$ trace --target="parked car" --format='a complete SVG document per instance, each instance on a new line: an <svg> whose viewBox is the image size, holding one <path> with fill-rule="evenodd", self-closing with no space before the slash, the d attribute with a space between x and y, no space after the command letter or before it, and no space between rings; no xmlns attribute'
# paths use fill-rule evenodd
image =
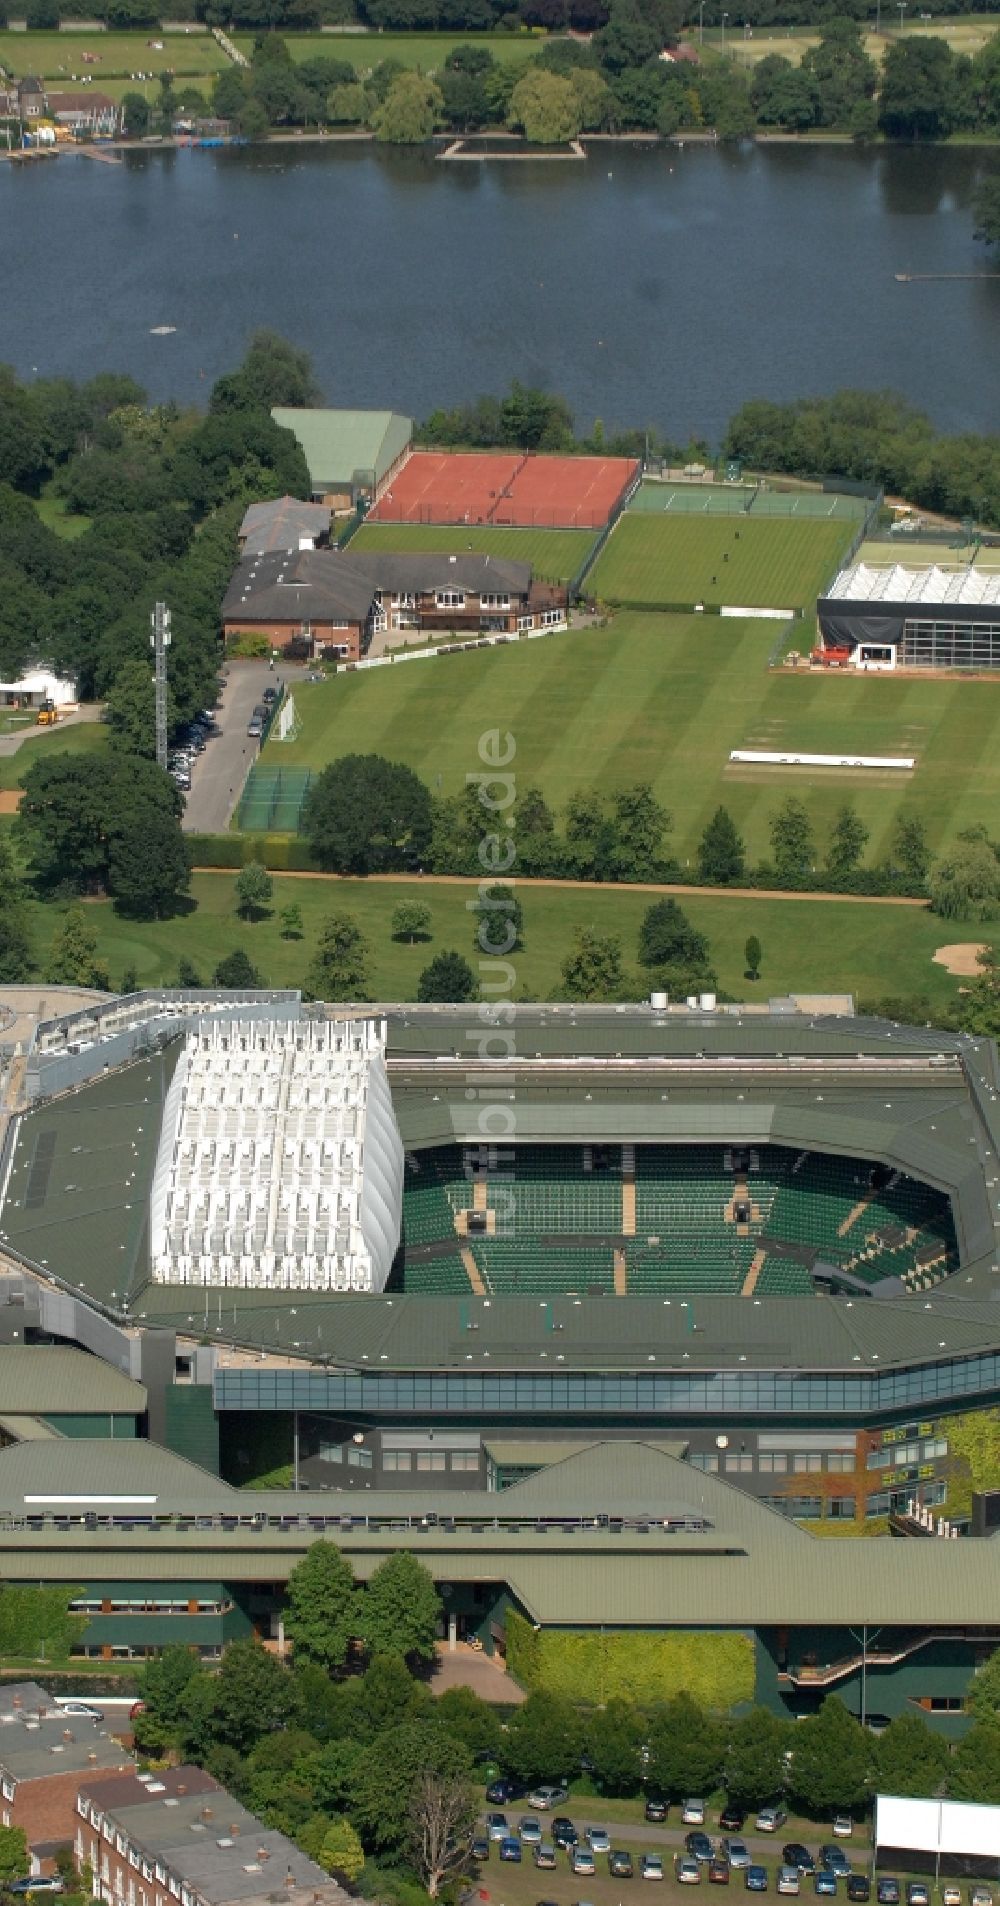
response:
<svg viewBox="0 0 1000 1906"><path fill-rule="evenodd" d="M744 1883L746 1890L760 1893L768 1890L768 1878L767 1869L761 1865L752 1863L744 1871Z"/></svg>
<svg viewBox="0 0 1000 1906"><path fill-rule="evenodd" d="M836 1872L823 1866L813 1876L813 1891L816 1896L829 1897L836 1896L838 1888L838 1876Z"/></svg>
<svg viewBox="0 0 1000 1906"><path fill-rule="evenodd" d="M34 1875L17 1881L5 1883L4 1890L16 1896L44 1893L49 1894L61 1894L64 1888L62 1879L57 1876Z"/></svg>
<svg viewBox="0 0 1000 1906"><path fill-rule="evenodd" d="M819 1865L840 1876L847 1876L850 1872L850 1861L843 1848L835 1844L825 1844L819 1848Z"/></svg>
<svg viewBox="0 0 1000 1906"><path fill-rule="evenodd" d="M746 1817L745 1810L738 1806L728 1803L720 1815L720 1829L724 1832L740 1833L745 1823Z"/></svg>
<svg viewBox="0 0 1000 1906"><path fill-rule="evenodd" d="M796 1867L800 1873L810 1874L814 1872L816 1863L808 1848L802 1842L789 1842L782 1847L782 1857L785 1863Z"/></svg>
<svg viewBox="0 0 1000 1906"><path fill-rule="evenodd" d="M690 1798L683 1801L682 1814L682 1821L685 1825L698 1826L703 1826L705 1819L705 1801L698 1798Z"/></svg>
<svg viewBox="0 0 1000 1906"><path fill-rule="evenodd" d="M557 1847L572 1848L578 1843L579 1835L573 1822L567 1816L556 1816L552 1822L552 1840Z"/></svg>
<svg viewBox="0 0 1000 1906"><path fill-rule="evenodd" d="M262 724L260 718L256 717L252 717L248 723L247 730L247 734L248 738L260 738L262 734Z"/></svg>
<svg viewBox="0 0 1000 1906"><path fill-rule="evenodd" d="M501 1839L499 1845L499 1857L502 1862L521 1863L522 1855L521 1844L518 1836L508 1834Z"/></svg>
<svg viewBox="0 0 1000 1906"><path fill-rule="evenodd" d="M993 1897L990 1889L984 1886L975 1886L970 1888L969 1898L971 1906L993 1906Z"/></svg>
<svg viewBox="0 0 1000 1906"><path fill-rule="evenodd" d="M644 1811L645 1818L648 1822L659 1823L666 1821L668 1814L668 1802L663 1798L656 1796L651 1796L646 1799Z"/></svg>
<svg viewBox="0 0 1000 1906"><path fill-rule="evenodd" d="M490 1839L501 1841L508 1836L510 1831L509 1824L506 1814L502 1812L491 1812L487 1818L487 1831Z"/></svg>
<svg viewBox="0 0 1000 1906"><path fill-rule="evenodd" d="M777 1890L779 1894L790 1895L799 1895L801 1883L799 1868L794 1865L784 1864L778 1868L777 1879Z"/></svg>
<svg viewBox="0 0 1000 1906"><path fill-rule="evenodd" d="M518 1829L522 1844L534 1846L540 1844L543 1836L541 1823L532 1815L521 1816L518 1825Z"/></svg>
<svg viewBox="0 0 1000 1906"><path fill-rule="evenodd" d="M596 1854L602 1854L610 1852L610 1836L607 1830L598 1826L589 1826L585 1828L584 1837L591 1850Z"/></svg>
<svg viewBox="0 0 1000 1906"><path fill-rule="evenodd" d="M556 1848L551 1842L542 1842L534 1850L534 1865L541 1870L550 1870L555 1868L557 1864Z"/></svg>
<svg viewBox="0 0 1000 1906"><path fill-rule="evenodd" d="M880 1876L877 1881L876 1895L878 1906L899 1906L900 1898L900 1885L898 1879L892 1876Z"/></svg>
<svg viewBox="0 0 1000 1906"><path fill-rule="evenodd" d="M271 704L277 700L278 694L277 689L272 686L268 686L263 692L262 699L265 704Z"/></svg>
<svg viewBox="0 0 1000 1906"><path fill-rule="evenodd" d="M596 1864L593 1852L586 1846L578 1845L570 1852L570 1864L572 1873L576 1876L593 1877L596 1873Z"/></svg>
<svg viewBox="0 0 1000 1906"><path fill-rule="evenodd" d="M851 1837L853 1830L853 1822L850 1814L840 1812L833 1817L832 1830L835 1837Z"/></svg>
<svg viewBox="0 0 1000 1906"><path fill-rule="evenodd" d="M631 1853L625 1849L615 1849L610 1852L609 1859L609 1873L612 1877L623 1878L633 1878L633 1862Z"/></svg>
<svg viewBox="0 0 1000 1906"><path fill-rule="evenodd" d="M857 1902L859 1906L863 1906L870 1900L871 1886L867 1875L863 1874L851 1873L847 1881L847 1896L850 1901Z"/></svg>
<svg viewBox="0 0 1000 1906"><path fill-rule="evenodd" d="M478 1834L472 1838L470 1845L470 1852L473 1859L479 1862L489 1861L491 1847L491 1843L488 1835Z"/></svg>
<svg viewBox="0 0 1000 1906"><path fill-rule="evenodd" d="M568 1796L565 1785L545 1783L531 1790L527 1797L528 1805L539 1811L547 1811L565 1802Z"/></svg>
<svg viewBox="0 0 1000 1906"><path fill-rule="evenodd" d="M685 1847L688 1854L700 1862L705 1863L711 1860L714 1850L710 1837L702 1831L692 1831L685 1836Z"/></svg>
<svg viewBox="0 0 1000 1906"><path fill-rule="evenodd" d="M942 1898L943 1906L962 1906L961 1888L955 1884L946 1884L942 1889Z"/></svg>
<svg viewBox="0 0 1000 1906"><path fill-rule="evenodd" d="M726 1855L731 1866L735 1869L743 1869L751 1864L750 1852L745 1841L740 1838L730 1836L723 1839L720 1847Z"/></svg>
<svg viewBox="0 0 1000 1906"><path fill-rule="evenodd" d="M663 1877L663 1861L661 1856L652 1854L642 1854L640 1862L640 1875L643 1880L662 1881ZM697 1862L690 1862L696 1866Z"/></svg>
<svg viewBox="0 0 1000 1906"><path fill-rule="evenodd" d="M686 1857L678 1857L675 1863L675 1874L679 1884L701 1884L701 1870L698 1862ZM644 1855L643 1862L643 1877L649 1879L662 1879L662 1861ZM648 1870L646 1870L658 1866L660 1871Z"/></svg>
<svg viewBox="0 0 1000 1906"><path fill-rule="evenodd" d="M503 1806L511 1802L516 1796L516 1790L513 1782L505 1776L495 1779L486 1787L485 1794L486 1800L490 1803L497 1806Z"/></svg>
<svg viewBox="0 0 1000 1906"><path fill-rule="evenodd" d="M731 1871L729 1861L720 1853L716 1853L708 1865L707 1871L709 1882L716 1884L729 1884Z"/></svg>
<svg viewBox="0 0 1000 1906"><path fill-rule="evenodd" d="M138 1699L131 1704L129 1711L129 1720L135 1720L141 1714L146 1711L146 1704L144 1700Z"/></svg>
<svg viewBox="0 0 1000 1906"><path fill-rule="evenodd" d="M787 1820L787 1811L780 1804L761 1808L756 1817L755 1825L758 1832L778 1832Z"/></svg>
<svg viewBox="0 0 1000 1906"><path fill-rule="evenodd" d="M907 1906L929 1906L929 1886L923 1882L911 1881L907 1884L906 1892Z"/></svg>
<svg viewBox="0 0 1000 1906"><path fill-rule="evenodd" d="M88 1718L96 1722L101 1721L105 1718L104 1711L91 1703L78 1699L58 1702L59 1711L64 1714Z"/></svg>

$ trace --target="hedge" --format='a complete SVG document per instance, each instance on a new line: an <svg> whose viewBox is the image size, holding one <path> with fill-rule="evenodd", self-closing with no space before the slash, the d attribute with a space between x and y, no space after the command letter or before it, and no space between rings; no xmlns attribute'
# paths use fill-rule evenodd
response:
<svg viewBox="0 0 1000 1906"><path fill-rule="evenodd" d="M755 1699L755 1662L752 1638L736 1632L608 1633L537 1630L513 1610L507 1610L507 1665L518 1682L529 1690L542 1690L578 1701L606 1701L617 1697L641 1705L669 1699L684 1690L707 1709L729 1709Z"/></svg>
<svg viewBox="0 0 1000 1906"><path fill-rule="evenodd" d="M306 842L295 836L283 834L249 833L234 833L224 835L193 834L189 836L193 867L230 869L237 870L249 861L260 861L273 872L291 871L316 872L316 865Z"/></svg>

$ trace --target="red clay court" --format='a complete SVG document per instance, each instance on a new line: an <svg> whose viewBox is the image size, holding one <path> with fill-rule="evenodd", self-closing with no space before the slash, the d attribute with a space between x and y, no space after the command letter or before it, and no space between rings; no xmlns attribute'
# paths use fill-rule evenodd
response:
<svg viewBox="0 0 1000 1906"><path fill-rule="evenodd" d="M483 453L415 451L395 475L368 517L373 522L454 525L490 524L517 527L602 529L638 479L640 465L632 459Z"/></svg>

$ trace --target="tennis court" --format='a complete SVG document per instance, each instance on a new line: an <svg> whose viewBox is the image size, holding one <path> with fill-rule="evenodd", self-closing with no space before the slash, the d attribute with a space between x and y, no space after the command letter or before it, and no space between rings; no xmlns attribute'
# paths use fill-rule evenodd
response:
<svg viewBox="0 0 1000 1906"><path fill-rule="evenodd" d="M850 526L839 522L758 520L753 514L734 521L686 515L676 519L626 511L617 522L587 582L588 593L605 602L655 606L735 605L813 611L817 598L842 559L851 539Z"/></svg>
<svg viewBox="0 0 1000 1906"><path fill-rule="evenodd" d="M415 451L396 475L368 516L371 522L537 528L602 529L627 495L638 473L638 463L626 458L555 457L498 453Z"/></svg>
<svg viewBox="0 0 1000 1906"><path fill-rule="evenodd" d="M312 772L309 768L265 766L258 762L252 768L237 810L237 826L243 832L297 832L303 803L312 779Z"/></svg>
<svg viewBox="0 0 1000 1906"><path fill-rule="evenodd" d="M810 520L863 522L871 503L867 497L817 491L783 491L750 484L671 484L645 479L628 505L631 512L678 515L693 514L732 516L752 513L754 517L800 518Z"/></svg>

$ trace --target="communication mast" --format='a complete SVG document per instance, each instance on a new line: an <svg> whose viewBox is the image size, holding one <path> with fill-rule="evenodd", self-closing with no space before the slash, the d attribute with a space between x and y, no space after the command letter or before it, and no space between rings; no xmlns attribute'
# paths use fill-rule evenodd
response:
<svg viewBox="0 0 1000 1906"><path fill-rule="evenodd" d="M155 722L156 761L161 768L166 769L167 763L167 684L166 651L171 641L170 627L172 618L164 602L157 602L151 618L152 632L150 640L154 652Z"/></svg>

